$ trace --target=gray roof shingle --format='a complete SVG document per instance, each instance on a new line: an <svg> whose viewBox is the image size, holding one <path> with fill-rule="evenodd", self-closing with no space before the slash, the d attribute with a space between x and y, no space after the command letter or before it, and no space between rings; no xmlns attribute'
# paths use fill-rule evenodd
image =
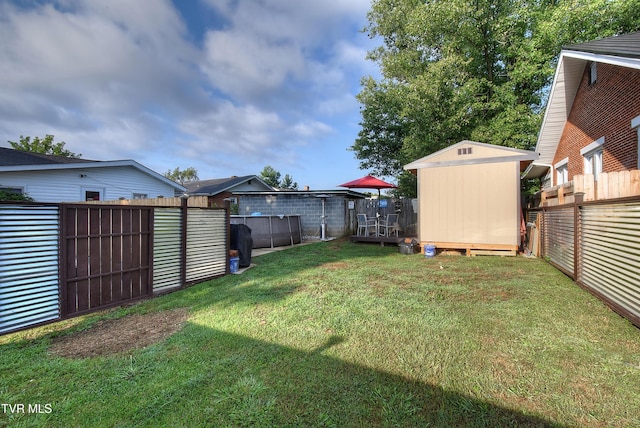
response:
<svg viewBox="0 0 640 428"><path fill-rule="evenodd" d="M53 155L49 155L18 150L8 148L0 147L0 166L40 165L53 164L70 164L75 163L98 162L90 160Z"/></svg>
<svg viewBox="0 0 640 428"><path fill-rule="evenodd" d="M584 43L565 46L563 49L577 51L606 55L635 58L640 58L640 32L630 33L601 39Z"/></svg>

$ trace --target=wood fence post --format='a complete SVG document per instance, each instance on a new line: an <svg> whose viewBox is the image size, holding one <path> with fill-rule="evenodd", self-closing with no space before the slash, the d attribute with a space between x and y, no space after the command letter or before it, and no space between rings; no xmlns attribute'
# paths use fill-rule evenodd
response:
<svg viewBox="0 0 640 428"><path fill-rule="evenodd" d="M180 288L184 288L186 283L187 270L187 237L188 215L188 197L182 197L181 200L181 258L180 265L181 263L180 275Z"/></svg>
<svg viewBox="0 0 640 428"><path fill-rule="evenodd" d="M225 250L226 258L226 262L225 273L230 275L230 254L231 244L230 246L231 236L230 238L231 232L230 214L231 206L231 201L229 198L225 198L224 203L226 227L226 246Z"/></svg>
<svg viewBox="0 0 640 428"><path fill-rule="evenodd" d="M579 192L574 195L575 202L574 203L574 253L573 280L577 282L579 279L578 277L580 258L579 256L580 252L579 244L580 246L580 229L581 231L580 222L580 206L584 199L584 192Z"/></svg>

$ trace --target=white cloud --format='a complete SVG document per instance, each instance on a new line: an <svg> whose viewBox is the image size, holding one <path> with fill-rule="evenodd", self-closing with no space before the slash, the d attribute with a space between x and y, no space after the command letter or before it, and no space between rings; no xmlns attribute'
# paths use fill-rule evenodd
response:
<svg viewBox="0 0 640 428"><path fill-rule="evenodd" d="M241 1L233 0L204 0L215 13L215 26L203 20L196 32L189 26L192 22L185 4L168 0L40 0L21 3L17 0L0 0L0 145L21 135L41 136L54 133L57 141L65 141L68 149L94 159L132 158L162 170L189 162L227 167L237 174L240 165L292 164L307 157L301 150L329 150L329 146L350 144L351 135L339 135L342 122L352 123L358 107L353 97L364 69L367 38L353 36L370 6L369 0L308 2L296 0Z"/></svg>

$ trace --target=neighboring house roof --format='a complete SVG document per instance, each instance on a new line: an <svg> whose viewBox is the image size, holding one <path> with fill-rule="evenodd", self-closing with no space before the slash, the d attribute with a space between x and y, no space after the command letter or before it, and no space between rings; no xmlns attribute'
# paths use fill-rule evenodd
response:
<svg viewBox="0 0 640 428"><path fill-rule="evenodd" d="M133 160L98 161L75 158L71 158L60 156L40 154L0 147L0 172L61 170L84 169L115 167L132 167L172 187L179 192L185 192L185 187L144 166Z"/></svg>
<svg viewBox="0 0 640 428"><path fill-rule="evenodd" d="M363 199L368 197L369 195L351 190L287 190L285 191L274 190L270 191L245 191L233 192L237 195L261 195L292 196L311 197L324 198L322 197L341 196Z"/></svg>
<svg viewBox="0 0 640 428"><path fill-rule="evenodd" d="M442 167L458 165L464 165L516 161L525 162L537 159L538 155L534 152L503 146L464 140L403 166L405 170L415 170L425 168ZM473 156L458 156L458 149L464 148L479 148L479 152L474 149Z"/></svg>
<svg viewBox="0 0 640 428"><path fill-rule="evenodd" d="M566 46L562 49L556 70L535 151L540 154L540 158L532 163L525 173L526 177L532 178L543 176L551 166L567 120L572 108L586 65L592 62L604 63L629 68L640 69L640 32L627 34L594 41Z"/></svg>
<svg viewBox="0 0 640 428"><path fill-rule="evenodd" d="M197 194L216 195L226 191L230 191L239 186L254 180L266 191L271 191L274 189L257 176L253 175L248 176L223 178L216 179L202 180L185 183L184 185L189 194Z"/></svg>
<svg viewBox="0 0 640 428"><path fill-rule="evenodd" d="M32 165L62 164L66 164L88 162L97 162L90 160L53 155L49 155L1 147L0 148L0 167L5 166Z"/></svg>

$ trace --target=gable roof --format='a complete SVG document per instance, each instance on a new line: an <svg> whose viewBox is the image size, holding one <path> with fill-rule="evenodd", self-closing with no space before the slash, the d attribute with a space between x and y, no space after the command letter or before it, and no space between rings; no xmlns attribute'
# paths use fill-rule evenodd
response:
<svg viewBox="0 0 640 428"><path fill-rule="evenodd" d="M535 151L540 154L540 158L532 163L525 173L526 177L532 178L544 175L551 165L563 131L574 101L586 66L591 62L604 63L629 68L640 69L640 32L637 32L584 43L566 46L561 52L556 70L539 135Z"/></svg>
<svg viewBox="0 0 640 428"><path fill-rule="evenodd" d="M184 192L186 188L177 183L133 160L99 161L65 157L61 156L40 154L0 147L0 172L44 171L49 170L60 170L87 169L113 167L131 167L164 183L172 187L179 192Z"/></svg>
<svg viewBox="0 0 640 428"><path fill-rule="evenodd" d="M255 180L263 186L265 191L271 191L274 189L270 186L259 177L255 175L247 175L249 176L223 178L206 180L202 180L185 183L184 185L188 193L193 194L202 194L215 195L233 189L233 188L250 181Z"/></svg>
<svg viewBox="0 0 640 428"><path fill-rule="evenodd" d="M57 164L66 164L88 162L97 162L95 161L78 158L74 158L55 155L49 155L25 151L2 147L0 147L0 166L36 165Z"/></svg>
<svg viewBox="0 0 640 428"><path fill-rule="evenodd" d="M508 147L466 140L464 140L403 166L405 170L414 170L424 168L442 167L451 166L516 161L529 161L537 159L538 155L534 152ZM475 150L469 155L458 156L458 149L467 149L474 148Z"/></svg>

